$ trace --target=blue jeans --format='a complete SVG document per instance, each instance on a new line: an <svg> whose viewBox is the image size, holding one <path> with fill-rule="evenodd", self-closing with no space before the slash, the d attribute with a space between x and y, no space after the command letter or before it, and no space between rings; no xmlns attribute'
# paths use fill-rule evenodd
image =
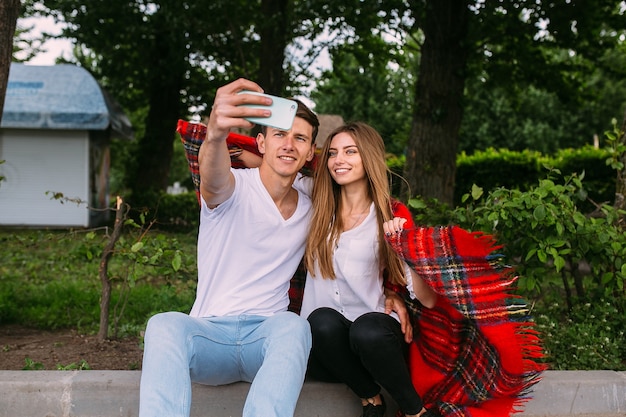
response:
<svg viewBox="0 0 626 417"><path fill-rule="evenodd" d="M210 385L221 385L241 381L252 382L243 410L243 416L258 417L292 417L304 381L308 357L311 346L311 333L307 320L291 312L282 312L269 317L259 316L236 316L201 318L194 318L183 313L169 312L155 315L149 320L144 339L144 353L140 389L140 417L175 416L186 417L190 415L192 382Z"/></svg>

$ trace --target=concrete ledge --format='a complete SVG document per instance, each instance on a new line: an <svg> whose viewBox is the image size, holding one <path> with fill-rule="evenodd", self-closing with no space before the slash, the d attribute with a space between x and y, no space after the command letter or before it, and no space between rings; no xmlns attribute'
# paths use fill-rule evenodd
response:
<svg viewBox="0 0 626 417"><path fill-rule="evenodd" d="M0 417L59 417L64 416L135 417L138 412L140 371L0 371ZM546 371L542 381L536 385L534 394L519 417L569 416L583 417L598 416L626 416L626 372L600 371ZM341 417L358 416L361 412L359 403L345 385L306 381L296 411L295 417ZM240 416L249 385L245 383L238 383L227 386L217 387L194 385L193 394L192 416L215 417L225 417Z"/></svg>

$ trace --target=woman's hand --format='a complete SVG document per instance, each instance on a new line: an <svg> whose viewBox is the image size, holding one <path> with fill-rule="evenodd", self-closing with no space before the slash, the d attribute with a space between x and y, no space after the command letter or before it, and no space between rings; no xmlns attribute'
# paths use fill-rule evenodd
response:
<svg viewBox="0 0 626 417"><path fill-rule="evenodd" d="M386 236L391 236L399 233L403 230L404 224L408 221L404 218L400 217L396 217L391 220L387 221L383 223L383 230Z"/></svg>

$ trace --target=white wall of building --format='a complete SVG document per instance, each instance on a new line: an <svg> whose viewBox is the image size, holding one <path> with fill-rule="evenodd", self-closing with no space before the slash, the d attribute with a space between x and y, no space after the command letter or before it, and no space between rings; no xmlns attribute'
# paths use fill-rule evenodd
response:
<svg viewBox="0 0 626 417"><path fill-rule="evenodd" d="M5 164L0 164L0 176L6 177L0 184L0 225L12 226L87 227L89 223L89 214L87 206L89 199L89 140L87 131L73 130L55 130L1 129L0 134L0 160L5 160ZM67 198L83 201L82 204L66 201L57 200L51 197L55 193L60 193Z"/></svg>

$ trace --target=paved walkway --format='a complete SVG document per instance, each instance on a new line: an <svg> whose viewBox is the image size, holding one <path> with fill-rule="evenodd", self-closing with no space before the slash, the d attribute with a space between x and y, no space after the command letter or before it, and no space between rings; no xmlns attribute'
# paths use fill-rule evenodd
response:
<svg viewBox="0 0 626 417"><path fill-rule="evenodd" d="M0 371L0 417L68 417L72 416L89 417L136 417L138 409L140 371ZM535 386L534 398L527 403L522 413L514 417L607 417L626 416L626 372L600 371L546 371L542 381ZM352 394L344 385L313 382L306 382L297 405L295 417L355 417L360 415L360 406ZM244 382L220 387L194 386L193 396L192 417L225 417L240 416L249 385Z"/></svg>

